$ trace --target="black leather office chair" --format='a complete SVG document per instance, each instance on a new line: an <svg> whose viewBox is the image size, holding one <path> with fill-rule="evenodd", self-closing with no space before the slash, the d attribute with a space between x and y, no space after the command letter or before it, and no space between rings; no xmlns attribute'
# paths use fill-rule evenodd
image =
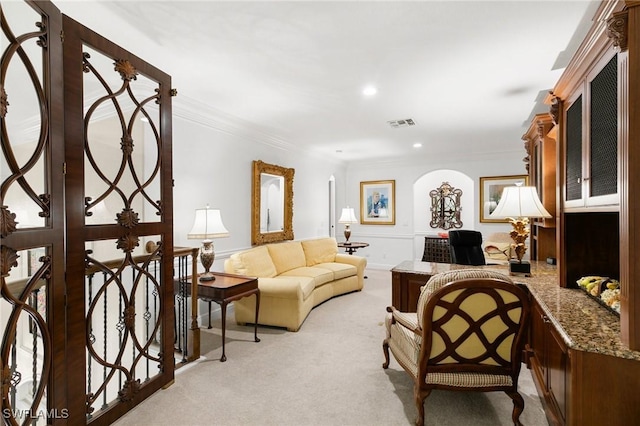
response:
<svg viewBox="0 0 640 426"><path fill-rule="evenodd" d="M486 263L481 244L482 244L482 235L480 231L466 230L449 230L449 246L452 263L456 264L471 265L485 265Z"/></svg>

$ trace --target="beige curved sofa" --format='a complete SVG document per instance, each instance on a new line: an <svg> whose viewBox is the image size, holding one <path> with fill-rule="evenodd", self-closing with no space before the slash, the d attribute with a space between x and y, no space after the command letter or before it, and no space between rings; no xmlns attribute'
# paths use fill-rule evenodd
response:
<svg viewBox="0 0 640 426"><path fill-rule="evenodd" d="M285 327L290 331L297 331L313 307L335 296L361 290L364 284L364 271L367 261L363 257L338 253L337 241L333 238L322 238L312 240L272 243L233 254L225 261L224 268L227 273L258 277L258 284L260 291L259 324L281 327ZM255 319L255 297L246 297L234 302L235 319L238 324L254 323Z"/></svg>

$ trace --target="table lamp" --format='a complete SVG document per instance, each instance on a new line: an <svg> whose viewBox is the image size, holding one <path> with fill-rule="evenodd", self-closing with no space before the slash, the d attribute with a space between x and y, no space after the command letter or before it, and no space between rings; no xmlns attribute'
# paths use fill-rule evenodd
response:
<svg viewBox="0 0 640 426"><path fill-rule="evenodd" d="M355 215L354 209L347 206L347 207L342 209L341 215L338 221L340 223L345 224L344 234L346 239L345 244L350 244L349 239L351 232L349 225L353 223L358 223L357 219Z"/></svg>
<svg viewBox="0 0 640 426"><path fill-rule="evenodd" d="M217 238L228 237L229 233L222 222L220 210L216 209L210 209L208 204L205 209L196 209L195 221L193 226L187 237L189 239L202 239L202 247L200 250L200 261L205 269L204 273L200 275L200 281L210 281L215 280L215 276L209 271L215 259L215 253L212 238Z"/></svg>
<svg viewBox="0 0 640 426"><path fill-rule="evenodd" d="M523 274L526 276L531 276L530 267L530 263L522 260L526 250L526 241L529 235L529 218L552 218L550 214L544 207L537 194L535 186L522 186L518 185L514 186L505 187L498 204L495 209L488 217L498 219L508 219L514 228L509 234L514 241L513 246L516 254L517 260L510 260L509 268L511 274Z"/></svg>

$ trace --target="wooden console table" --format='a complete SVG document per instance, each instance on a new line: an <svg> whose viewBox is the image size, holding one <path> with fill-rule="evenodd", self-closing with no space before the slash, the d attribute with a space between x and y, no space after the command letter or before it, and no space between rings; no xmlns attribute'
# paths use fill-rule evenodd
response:
<svg viewBox="0 0 640 426"><path fill-rule="evenodd" d="M255 294L256 298L256 305L254 329L254 338L255 342L261 342L257 335L257 329L260 299L260 294L257 278L218 272L212 272L216 280L208 281L197 281L197 299L207 302L209 307L208 328L212 328L211 323L211 303L214 302L221 306L222 349L221 363L226 361L225 347L226 323L226 310L228 303ZM190 286L181 286L179 282L175 283L175 292L183 297L184 304L187 296L191 296L192 292ZM186 306L180 309L186 310Z"/></svg>
<svg viewBox="0 0 640 426"><path fill-rule="evenodd" d="M211 328L211 301L221 305L222 338L222 355L220 359L221 362L226 361L225 348L226 316L226 306L231 302L255 294L256 298L256 305L254 329L254 338L255 342L261 342L257 335L257 329L260 299L260 294L257 278L223 273L214 272L215 280L211 281L198 281L198 298L209 303L209 324L208 328Z"/></svg>

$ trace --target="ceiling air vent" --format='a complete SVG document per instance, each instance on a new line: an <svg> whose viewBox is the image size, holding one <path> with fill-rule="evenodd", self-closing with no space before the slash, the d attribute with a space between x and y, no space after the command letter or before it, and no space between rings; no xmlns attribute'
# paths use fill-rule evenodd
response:
<svg viewBox="0 0 640 426"><path fill-rule="evenodd" d="M409 119L405 119L390 121L386 122L393 128L396 128L413 126L416 124L414 120L410 118Z"/></svg>

